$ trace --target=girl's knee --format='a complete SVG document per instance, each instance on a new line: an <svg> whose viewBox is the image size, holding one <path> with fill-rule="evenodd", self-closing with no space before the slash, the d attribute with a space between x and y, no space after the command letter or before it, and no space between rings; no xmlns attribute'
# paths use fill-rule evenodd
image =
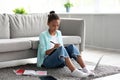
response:
<svg viewBox="0 0 120 80"><path fill-rule="evenodd" d="M68 45L71 46L75 46L72 44Z"/></svg>
<svg viewBox="0 0 120 80"><path fill-rule="evenodd" d="M70 49L76 48L75 47L75 45L73 44L69 44L71 45L65 46Z"/></svg>
<svg viewBox="0 0 120 80"><path fill-rule="evenodd" d="M63 47L65 46L61 46L57 49L59 53L60 52L65 51L67 50Z"/></svg>

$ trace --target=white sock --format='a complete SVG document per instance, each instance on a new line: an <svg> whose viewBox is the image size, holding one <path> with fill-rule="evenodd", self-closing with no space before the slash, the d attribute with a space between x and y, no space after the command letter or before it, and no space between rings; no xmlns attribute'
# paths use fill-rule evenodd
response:
<svg viewBox="0 0 120 80"><path fill-rule="evenodd" d="M75 69L72 73L71 71L71 75L77 77L81 78L84 77L88 77L88 74L81 71L77 69Z"/></svg>
<svg viewBox="0 0 120 80"><path fill-rule="evenodd" d="M89 75L93 75L94 76L96 74L85 67L81 69L83 70L82 71L89 74Z"/></svg>

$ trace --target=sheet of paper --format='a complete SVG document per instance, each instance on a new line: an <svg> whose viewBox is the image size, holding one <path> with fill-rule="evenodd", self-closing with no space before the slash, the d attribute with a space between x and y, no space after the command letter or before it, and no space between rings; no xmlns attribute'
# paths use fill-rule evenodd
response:
<svg viewBox="0 0 120 80"><path fill-rule="evenodd" d="M30 70L18 69L17 70L13 70L13 72L17 75L28 75L39 76L43 76L47 75L47 71L40 71Z"/></svg>

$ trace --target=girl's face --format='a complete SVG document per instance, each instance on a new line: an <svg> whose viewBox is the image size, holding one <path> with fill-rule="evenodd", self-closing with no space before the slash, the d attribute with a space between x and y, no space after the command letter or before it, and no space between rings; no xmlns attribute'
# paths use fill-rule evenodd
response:
<svg viewBox="0 0 120 80"><path fill-rule="evenodd" d="M52 31L54 31L58 30L60 24L60 20L58 18L57 20L53 20L48 23L49 29Z"/></svg>

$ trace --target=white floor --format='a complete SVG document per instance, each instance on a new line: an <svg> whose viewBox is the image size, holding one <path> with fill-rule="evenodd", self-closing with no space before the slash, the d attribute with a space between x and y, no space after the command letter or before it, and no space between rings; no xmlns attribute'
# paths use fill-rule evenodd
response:
<svg viewBox="0 0 120 80"><path fill-rule="evenodd" d="M120 52L111 51L98 49L90 48L86 48L84 52L82 52L83 59L86 61L88 61L92 62L97 63L98 60L103 54L104 56L101 61L100 64L104 64L109 65L119 66L120 68ZM6 67L19 65L24 64L22 65L29 63L36 63L36 58L32 59L22 60L16 61L12 61L4 62L0 62L0 68ZM120 74L116 74L116 75L109 76L96 79L94 80L120 80Z"/></svg>
<svg viewBox="0 0 120 80"><path fill-rule="evenodd" d="M111 65L118 66L120 67L120 52L111 51L105 50L96 49L92 48L86 48L84 52L82 54L84 60L96 63L101 56L104 55L100 63L101 64Z"/></svg>

